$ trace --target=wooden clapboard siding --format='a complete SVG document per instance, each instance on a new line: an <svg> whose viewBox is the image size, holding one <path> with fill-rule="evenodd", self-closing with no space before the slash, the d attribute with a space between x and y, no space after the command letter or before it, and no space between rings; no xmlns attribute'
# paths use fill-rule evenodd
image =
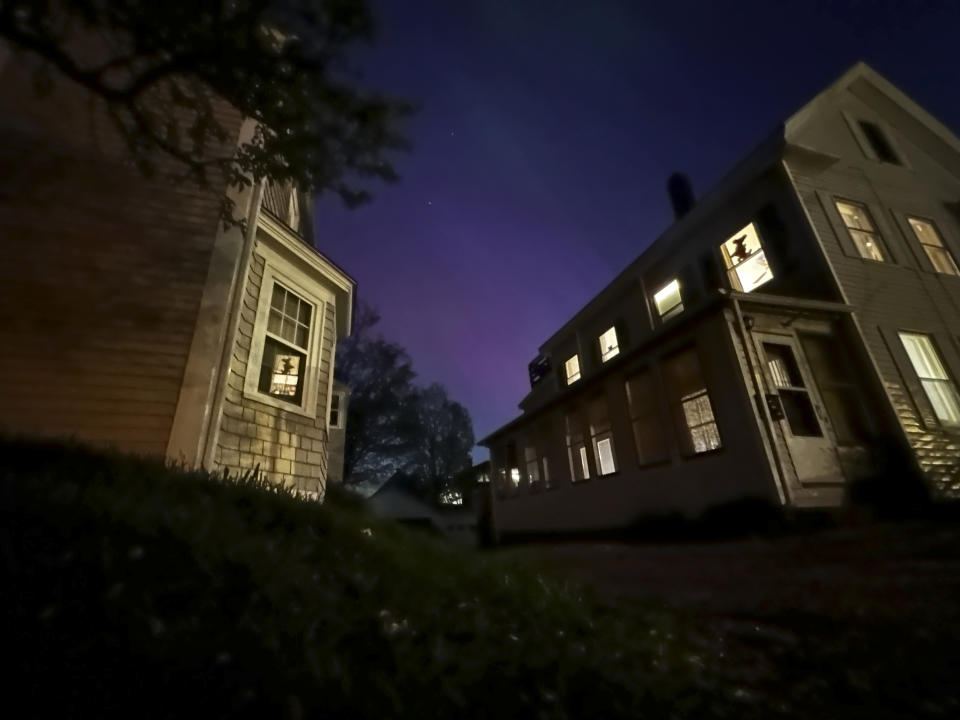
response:
<svg viewBox="0 0 960 720"><path fill-rule="evenodd" d="M960 278L933 273L909 244L916 241L905 233L895 218L907 212L935 219L948 239L960 236L960 228L944 209L950 197L960 195L960 184L903 169L891 176L889 167L882 174L873 172L869 166L859 163L813 177L797 177L798 193L849 303L854 307L861 331L881 377L881 381L921 468L926 472L938 496L960 496L960 435L939 425L901 347L897 330L910 330L931 335L954 378L960 380L960 358L957 341L960 336ZM855 256L832 204L837 197L866 203L883 238L892 262L879 264ZM914 162L923 166L922 158Z"/></svg>
<svg viewBox="0 0 960 720"><path fill-rule="evenodd" d="M0 432L65 437L126 450L160 455L165 452L217 230L223 181L203 190L188 182L172 182L164 174L171 166L160 160L154 180L145 178L132 167L99 102L62 80L51 95L38 101L30 85L30 70L16 57L3 66L0 82L0 220ZM217 115L235 144L241 118L228 105L217 103Z"/></svg>

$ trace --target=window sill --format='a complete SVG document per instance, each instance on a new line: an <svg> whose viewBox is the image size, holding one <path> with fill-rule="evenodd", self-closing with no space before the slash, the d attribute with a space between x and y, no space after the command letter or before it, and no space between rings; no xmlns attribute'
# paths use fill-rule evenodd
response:
<svg viewBox="0 0 960 720"><path fill-rule="evenodd" d="M725 448L722 445L721 447L699 453L683 454L680 456L682 461L688 461L717 456L723 453Z"/></svg>
<svg viewBox="0 0 960 720"><path fill-rule="evenodd" d="M291 404L265 394L244 391L243 396L245 398L279 410L311 419L315 419L315 415L308 411L305 406Z"/></svg>

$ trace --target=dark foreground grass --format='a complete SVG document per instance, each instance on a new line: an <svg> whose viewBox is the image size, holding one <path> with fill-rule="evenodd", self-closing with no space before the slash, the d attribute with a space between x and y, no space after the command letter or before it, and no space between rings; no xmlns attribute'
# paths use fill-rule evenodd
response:
<svg viewBox="0 0 960 720"><path fill-rule="evenodd" d="M357 502L331 492L325 505L302 501L252 478L241 481L167 469L155 461L95 454L73 446L0 443L0 541L3 549L2 628L8 706L22 703L29 717L145 717L558 718L763 717L763 704L745 704L743 690L718 682L702 655L693 654L671 615L644 607L606 603L585 596L579 587L548 580L504 559L449 546L367 517Z"/></svg>

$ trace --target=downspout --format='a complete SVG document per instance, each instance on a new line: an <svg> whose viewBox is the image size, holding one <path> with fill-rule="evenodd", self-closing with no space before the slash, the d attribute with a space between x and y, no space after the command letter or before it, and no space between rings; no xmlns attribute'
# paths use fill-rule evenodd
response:
<svg viewBox="0 0 960 720"><path fill-rule="evenodd" d="M254 186L249 210L246 220L246 229L240 259L240 266L232 284L227 321L227 334L222 348L220 361L217 371L214 398L202 450L202 467L208 469L213 467L225 395L225 388L237 335L241 308L255 240L265 181L261 181Z"/></svg>
<svg viewBox="0 0 960 720"><path fill-rule="evenodd" d="M769 441L776 472L775 479L779 496L782 504L787 504L787 494L784 485L784 470L776 443L776 438L773 428L773 420L765 400L765 393L760 384L759 375L752 358L751 348L740 304L738 298L732 297L731 299L737 321L737 325L747 362L757 400L762 412L764 433Z"/></svg>

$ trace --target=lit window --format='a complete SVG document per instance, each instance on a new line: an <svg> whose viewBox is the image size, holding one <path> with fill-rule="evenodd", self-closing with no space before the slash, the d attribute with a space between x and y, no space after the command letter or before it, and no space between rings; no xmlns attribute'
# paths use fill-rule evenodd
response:
<svg viewBox="0 0 960 720"><path fill-rule="evenodd" d="M597 397L589 404L590 433L594 450L598 465L598 473L602 476L616 472L616 465L611 425L608 413L605 397Z"/></svg>
<svg viewBox="0 0 960 720"><path fill-rule="evenodd" d="M652 371L646 370L626 380L626 389L630 416L639 462L645 464L660 461L667 457L667 445L664 426L660 411L655 381Z"/></svg>
<svg viewBox="0 0 960 720"><path fill-rule="evenodd" d="M960 425L960 397L930 337L924 334L900 332L899 335L917 375L938 419L945 425L955 426Z"/></svg>
<svg viewBox="0 0 960 720"><path fill-rule="evenodd" d="M937 272L956 276L960 274L958 267L952 255L946 248L938 231L932 222L911 216L908 221L918 241L923 248L932 264Z"/></svg>
<svg viewBox="0 0 960 720"><path fill-rule="evenodd" d="M683 451L687 454L697 454L721 448L721 440L707 389L703 380L696 350L692 348L674 355L665 361L663 367L664 381L683 441Z"/></svg>
<svg viewBox="0 0 960 720"><path fill-rule="evenodd" d="M514 467L510 469L510 481L514 487L518 487L520 482L520 471L518 467Z"/></svg>
<svg viewBox="0 0 960 720"><path fill-rule="evenodd" d="M447 488L442 490L438 498L440 503L446 505L463 505L463 497L461 491L451 488Z"/></svg>
<svg viewBox="0 0 960 720"><path fill-rule="evenodd" d="M731 287L735 290L743 292L750 292L772 279L772 274L754 224L750 223L722 244L721 249Z"/></svg>
<svg viewBox="0 0 960 720"><path fill-rule="evenodd" d="M580 379L580 368L578 355L574 355L567 360L564 365L565 369L566 383L569 385Z"/></svg>
<svg viewBox="0 0 960 720"><path fill-rule="evenodd" d="M682 313L683 307L679 283L677 279L673 279L665 286L654 294L654 300L659 316L664 320L675 315Z"/></svg>
<svg viewBox="0 0 960 720"><path fill-rule="evenodd" d="M337 392L331 394L330 405L329 427L337 429L342 428L341 420L342 416L341 410L342 394Z"/></svg>
<svg viewBox="0 0 960 720"><path fill-rule="evenodd" d="M836 200L836 207L842 218L845 226L861 257L885 263L886 260L878 233L866 207L860 204Z"/></svg>
<svg viewBox="0 0 960 720"><path fill-rule="evenodd" d="M893 164L902 164L889 139L879 125L869 121L861 120L858 123L863 134L878 160Z"/></svg>
<svg viewBox="0 0 960 720"><path fill-rule="evenodd" d="M273 286L268 320L265 334L258 387L259 391L272 397L300 405L302 398L313 306L278 283L274 282Z"/></svg>
<svg viewBox="0 0 960 720"><path fill-rule="evenodd" d="M615 327L611 327L599 337L599 341L601 352L601 358L602 362L606 362L619 354L619 349L617 335Z"/></svg>
<svg viewBox="0 0 960 720"><path fill-rule="evenodd" d="M568 413L565 419L568 456L572 481L576 482L589 479L591 475L589 466L588 453L582 421L578 413Z"/></svg>
<svg viewBox="0 0 960 720"><path fill-rule="evenodd" d="M524 459L528 484L531 486L537 485L540 481L539 470L536 448L533 446L527 446L524 450Z"/></svg>

